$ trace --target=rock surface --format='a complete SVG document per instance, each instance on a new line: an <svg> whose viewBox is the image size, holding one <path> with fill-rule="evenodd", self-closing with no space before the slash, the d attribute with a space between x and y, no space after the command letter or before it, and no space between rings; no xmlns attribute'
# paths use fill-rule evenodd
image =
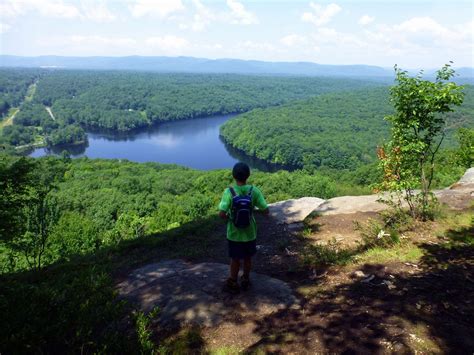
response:
<svg viewBox="0 0 474 355"><path fill-rule="evenodd" d="M127 279L118 285L120 295L138 305L139 309L147 313L156 306L160 307L159 318L162 325L193 324L208 326L216 326L237 310L242 317L248 314L266 315L289 306L298 306L297 299L293 296L291 288L284 282L267 276L255 273L251 273L252 286L249 290L236 295L230 295L222 291L222 287L228 274L228 265L216 263L209 263L189 264L181 260L168 260L161 262L147 265L130 273Z"/></svg>
<svg viewBox="0 0 474 355"><path fill-rule="evenodd" d="M375 194L374 195L352 196L348 196L336 197L328 200L316 208L315 212L319 214L326 215L345 214L349 213L362 212L378 212L383 210L387 208L387 205L376 201L381 197Z"/></svg>
<svg viewBox="0 0 474 355"><path fill-rule="evenodd" d="M325 202L325 200L320 198L314 197L302 197L304 198L286 200L275 203L269 205L270 215L280 224L290 224L300 222L304 220L310 213L314 211L317 207Z"/></svg>
<svg viewBox="0 0 474 355"><path fill-rule="evenodd" d="M448 188L441 190L435 191L436 197L442 202L449 205L452 209L461 209L468 208L471 204L474 199L474 168L469 168L465 173L458 182L454 184Z"/></svg>
<svg viewBox="0 0 474 355"><path fill-rule="evenodd" d="M303 221L308 215L314 212L323 215L334 215L355 213L362 212L379 212L387 208L387 205L379 202L376 200L389 195L373 194L374 195L350 196L344 196L332 198L328 200L324 200L319 198L308 197L278 202L270 205L270 210L273 217L277 219L279 223L284 223L289 224ZM452 208L462 209L468 207L474 198L474 168L470 168L457 183L446 189L433 191L440 201L447 204Z"/></svg>
<svg viewBox="0 0 474 355"><path fill-rule="evenodd" d="M473 168L469 168L461 178L458 183L454 184L451 188L451 189L456 188L473 188L474 182L474 166Z"/></svg>

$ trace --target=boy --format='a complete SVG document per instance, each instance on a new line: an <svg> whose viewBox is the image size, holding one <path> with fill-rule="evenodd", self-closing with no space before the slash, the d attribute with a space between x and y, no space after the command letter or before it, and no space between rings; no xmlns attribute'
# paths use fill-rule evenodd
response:
<svg viewBox="0 0 474 355"><path fill-rule="evenodd" d="M229 257L231 258L230 267L230 277L226 280L225 289L232 293L238 293L241 287L245 291L250 285L250 280L249 276L251 268L251 258L256 252L256 222L251 211L256 207L267 216L269 212L267 204L261 192L257 187L245 184L250 175L250 170L247 164L240 162L233 167L232 174L235 181L234 186L226 189L223 194L219 207L219 216L227 221L227 234ZM242 197L246 198L251 204L248 214L238 212L232 202ZM241 259L243 259L243 274L240 287L237 282ZM244 217L239 220L235 218L235 214L239 214Z"/></svg>

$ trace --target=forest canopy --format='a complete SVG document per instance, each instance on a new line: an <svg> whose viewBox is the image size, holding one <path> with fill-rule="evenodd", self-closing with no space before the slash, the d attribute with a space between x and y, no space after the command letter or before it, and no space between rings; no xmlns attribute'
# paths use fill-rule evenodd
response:
<svg viewBox="0 0 474 355"><path fill-rule="evenodd" d="M346 92L331 93L305 100L291 103L278 107L259 109L243 114L225 123L221 128L221 135L227 143L249 155L271 162L299 168L312 169L322 167L337 169L353 169L376 160L376 148L388 137L390 130L389 123L383 120L384 116L392 113L393 109L390 105L388 88L368 88ZM459 127L474 127L474 86L467 85L464 89L465 93L464 104L447 115L446 139L443 147L452 147L456 145L455 133Z"/></svg>

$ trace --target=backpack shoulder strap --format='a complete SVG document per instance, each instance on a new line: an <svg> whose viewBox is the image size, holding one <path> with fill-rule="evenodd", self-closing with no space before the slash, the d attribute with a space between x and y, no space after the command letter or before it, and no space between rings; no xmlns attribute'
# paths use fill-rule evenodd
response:
<svg viewBox="0 0 474 355"><path fill-rule="evenodd" d="M232 197L235 197L236 195L236 193L234 189L232 188L234 187L229 187L229 191L231 192Z"/></svg>
<svg viewBox="0 0 474 355"><path fill-rule="evenodd" d="M247 195L251 196L252 195L253 187L254 186L250 186L250 187L249 191Z"/></svg>

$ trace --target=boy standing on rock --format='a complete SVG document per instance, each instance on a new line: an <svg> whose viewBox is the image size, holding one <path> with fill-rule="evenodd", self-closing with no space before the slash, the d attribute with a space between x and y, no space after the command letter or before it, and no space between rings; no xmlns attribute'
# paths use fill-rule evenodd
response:
<svg viewBox="0 0 474 355"><path fill-rule="evenodd" d="M256 254L256 242L257 228L255 219L253 215L253 209L256 208L267 216L269 212L267 204L261 191L256 187L246 183L250 175L250 169L247 164L240 162L233 167L232 173L235 183L232 187L226 189L223 194L219 207L219 216L227 221L227 234L229 257L231 258L230 269L230 277L226 280L225 289L232 293L238 293L241 289L246 290L250 285L251 258ZM243 274L241 279L240 288L237 281L239 272L241 259L243 259Z"/></svg>

